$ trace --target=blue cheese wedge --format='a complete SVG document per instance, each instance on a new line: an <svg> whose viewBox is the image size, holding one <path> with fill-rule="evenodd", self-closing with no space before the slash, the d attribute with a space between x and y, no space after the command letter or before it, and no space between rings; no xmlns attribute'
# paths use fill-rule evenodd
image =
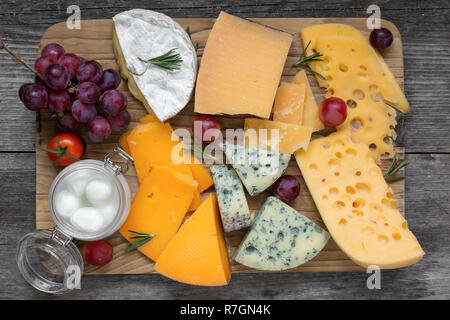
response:
<svg viewBox="0 0 450 320"><path fill-rule="evenodd" d="M247 233L237 250L237 253L234 259L239 263L255 269L269 271L278 271L293 268L303 264L315 257L324 247L328 241L330 237L329 233L292 208L275 197L272 196L267 198L256 217L252 227Z"/></svg>
<svg viewBox="0 0 450 320"><path fill-rule="evenodd" d="M242 185L233 169L229 169L224 165L215 165L210 168L211 170L217 195L220 212L225 233L245 228L251 225L252 219Z"/></svg>
<svg viewBox="0 0 450 320"><path fill-rule="evenodd" d="M189 36L179 24L166 15L150 10L135 9L123 12L114 16L113 48L120 68L121 75L128 80L128 86L132 94L143 103L148 111L155 114L161 122L174 116L186 106L192 96L196 78L197 68L197 56L196 51ZM144 61L163 55L173 48L176 53L180 54L182 61L178 70L170 71Z"/></svg>
<svg viewBox="0 0 450 320"><path fill-rule="evenodd" d="M250 195L254 196L262 192L272 185L283 173L286 169L289 163L291 156L290 154L282 153L260 149L252 147L247 147L225 143L223 146L227 159L233 167L246 188Z"/></svg>

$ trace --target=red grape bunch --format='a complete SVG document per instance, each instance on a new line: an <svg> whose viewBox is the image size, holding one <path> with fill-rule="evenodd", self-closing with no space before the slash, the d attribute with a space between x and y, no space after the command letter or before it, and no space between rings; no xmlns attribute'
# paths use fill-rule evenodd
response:
<svg viewBox="0 0 450 320"><path fill-rule="evenodd" d="M119 85L121 80L119 73L111 69L103 70L100 64L93 60L86 60L71 53L66 53L63 47L55 43L50 43L43 49L41 55L35 62L35 68L41 77L37 77L35 83L23 84L19 91L19 96L24 105L32 111L39 111L46 108L51 112L56 114L58 128L62 131L69 132L76 132L82 123L86 125L88 138L94 142L101 142L107 139L113 131L124 131L130 123L130 115L127 110L127 98L122 92L116 89Z"/></svg>

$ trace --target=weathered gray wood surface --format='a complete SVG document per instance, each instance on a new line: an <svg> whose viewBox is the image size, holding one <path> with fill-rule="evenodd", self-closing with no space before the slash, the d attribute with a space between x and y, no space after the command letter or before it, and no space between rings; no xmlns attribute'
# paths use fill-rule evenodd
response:
<svg viewBox="0 0 450 320"><path fill-rule="evenodd" d="M135 298L158 299L246 299L346 298L351 299L426 298L437 299L450 298L450 243L448 234L450 229L449 211L450 177L450 75L450 3L446 0L424 1L375 1L381 8L383 17L395 23L402 35L405 60L405 90L413 111L405 117L404 127L399 142L405 147L411 164L406 171L406 211L410 227L414 231L427 254L423 260L414 266L399 270L382 272L381 290L367 290L366 285L367 274L361 273L235 274L229 286L221 288L198 288L175 283L158 275L90 276L83 279L82 290L58 298L40 293L28 286L18 273L15 263L15 245L21 236L34 229L35 216L35 156L34 152L35 126L34 114L24 109L16 95L21 84L32 80L33 76L4 53L0 52L0 288L0 298L39 299L73 298L88 299L120 299ZM157 10L175 17L215 17L220 10L248 17L366 17L366 7L374 1L327 1L319 3L312 1L213 1L193 0L177 1L172 0L158 1L95 1L81 0L76 2L81 8L82 19L108 18L121 11L138 7ZM0 38L30 63L34 62L39 41L46 28L67 18L66 9L73 1L48 1L34 2L14 0L2 0L0 4Z"/></svg>

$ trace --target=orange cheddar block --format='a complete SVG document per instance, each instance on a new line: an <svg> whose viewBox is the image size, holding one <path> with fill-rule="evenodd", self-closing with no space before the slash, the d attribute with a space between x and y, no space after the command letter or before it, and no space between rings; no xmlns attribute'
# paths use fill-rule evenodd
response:
<svg viewBox="0 0 450 320"><path fill-rule="evenodd" d="M127 137L128 145L132 157L134 158L136 171L140 182L142 181L149 171L151 167L155 165L168 166L175 169L181 173L188 175L192 175L192 173L189 165L184 163L176 164L172 161L172 149L180 142L171 140L172 130L170 124L153 121L147 123L141 124L134 128Z"/></svg>
<svg viewBox="0 0 450 320"><path fill-rule="evenodd" d="M128 138L128 134L129 133L125 132L120 136L119 140L119 144L122 149L126 152L131 155L131 152L128 145L127 136Z"/></svg>
<svg viewBox="0 0 450 320"><path fill-rule="evenodd" d="M227 285L230 279L231 271L228 255L220 218L216 195L212 193L208 197L191 217L183 224L178 232L169 243L166 248L161 254L155 265L155 270L161 274L174 280L188 284L204 286L218 286Z"/></svg>
<svg viewBox="0 0 450 320"><path fill-rule="evenodd" d="M140 120L139 120L141 124L149 123L154 122L160 122L160 120L155 116L157 115L152 114L148 114L140 118Z"/></svg>
<svg viewBox="0 0 450 320"><path fill-rule="evenodd" d="M319 114L319 107L317 104L309 83L305 70L302 70L297 73L292 82L298 84L305 84L305 101L303 111L302 125L312 127L313 132L321 130L325 128L324 124L320 121Z"/></svg>
<svg viewBox="0 0 450 320"><path fill-rule="evenodd" d="M188 212L191 212L197 210L201 204L201 197L199 189L197 188L193 195L193 199L188 209Z"/></svg>
<svg viewBox="0 0 450 320"><path fill-rule="evenodd" d="M244 127L247 137L253 136L249 130L253 129L256 134L259 148L290 154L301 148L307 150L312 134L312 128L304 126L285 123L277 121L265 120L253 118L246 118ZM254 143L254 139L249 138L249 145L255 147ZM265 129L268 131L261 130L259 129ZM275 150L277 146L279 150Z"/></svg>
<svg viewBox="0 0 450 320"><path fill-rule="evenodd" d="M142 181L141 185L132 203L128 218L120 229L120 233L128 240L132 242L130 230L142 233L151 234L156 234L156 236L145 244L139 247L138 250L151 259L156 261L163 250L178 230L193 199L194 192L198 190L198 185L190 176L184 175L171 168L163 166L154 166Z"/></svg>
<svg viewBox="0 0 450 320"><path fill-rule="evenodd" d="M213 185L213 181L211 176L209 172L204 168L202 164L195 164L193 158L190 165L190 168L192 172L193 178L198 182L199 186L199 191L202 192L206 190ZM193 155L192 158L194 157Z"/></svg>
<svg viewBox="0 0 450 320"><path fill-rule="evenodd" d="M303 120L304 105L305 99L305 84L301 84L282 82L280 86L277 91L275 99L273 116L273 120L292 124L301 125Z"/></svg>
<svg viewBox="0 0 450 320"><path fill-rule="evenodd" d="M263 118L269 118L277 89L293 37L287 33L273 29L257 23L221 12L214 25L208 38L201 62L196 85L195 100L195 112L206 114L251 114Z"/></svg>

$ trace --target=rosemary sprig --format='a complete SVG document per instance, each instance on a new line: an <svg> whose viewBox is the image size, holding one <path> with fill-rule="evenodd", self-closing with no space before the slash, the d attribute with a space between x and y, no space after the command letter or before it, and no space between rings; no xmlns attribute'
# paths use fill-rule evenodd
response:
<svg viewBox="0 0 450 320"><path fill-rule="evenodd" d="M150 63L161 68L165 69L169 71L179 70L181 66L181 62L183 61L181 55L175 51L178 48L174 48L163 54L163 55L146 60L141 58L137 58L141 61L146 63ZM141 75L146 72L147 68L143 73L139 74L140 75Z"/></svg>
<svg viewBox="0 0 450 320"><path fill-rule="evenodd" d="M309 56L306 55L306 52L311 42L312 41L309 41L302 54L302 55L297 63L293 65L295 67L301 69L303 69L317 76L323 80L327 79L319 73L311 69L307 64L308 63L312 62L323 61L324 60L320 58L324 56L320 52L316 52Z"/></svg>
<svg viewBox="0 0 450 320"><path fill-rule="evenodd" d="M149 234L137 232L132 230L127 230L131 233L132 237L129 238L135 240L131 241L131 245L124 250L127 252L129 252L143 245L149 241L157 235L158 234Z"/></svg>
<svg viewBox="0 0 450 320"><path fill-rule="evenodd" d="M401 160L397 153L395 154L393 159L391 165L385 174L384 177L387 182L392 182L401 180L405 177L402 177L394 176L396 172L397 172L402 168L409 164L408 160L406 159Z"/></svg>
<svg viewBox="0 0 450 320"><path fill-rule="evenodd" d="M188 25L185 30L191 40L192 41L192 40L190 28ZM198 50L199 46L198 42L197 44L196 42L195 44L192 42L193 44L196 51Z"/></svg>

